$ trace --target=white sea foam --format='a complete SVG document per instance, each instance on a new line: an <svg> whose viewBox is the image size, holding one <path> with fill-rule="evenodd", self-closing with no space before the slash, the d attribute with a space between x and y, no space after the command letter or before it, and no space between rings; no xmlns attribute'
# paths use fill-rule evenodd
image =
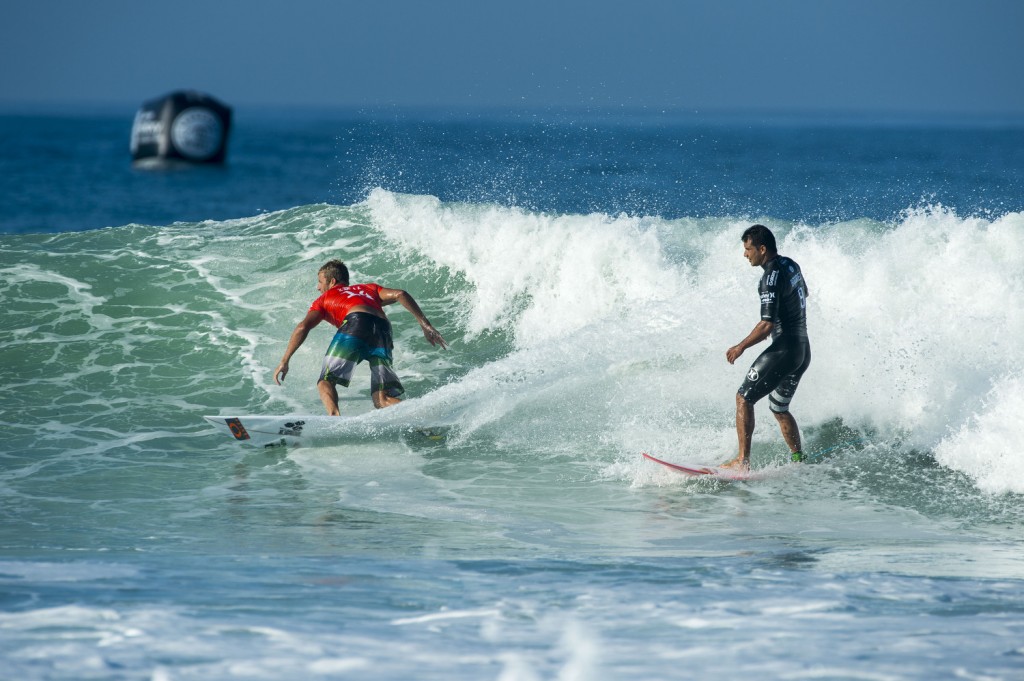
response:
<svg viewBox="0 0 1024 681"><path fill-rule="evenodd" d="M994 493L1012 492L1024 494L1024 460L1020 438L1024 430L1024 374L999 379L976 413L954 433L939 443L935 449L936 459L944 465L968 474L983 491Z"/></svg>
<svg viewBox="0 0 1024 681"><path fill-rule="evenodd" d="M628 217L586 216L552 216L499 207L444 205L431 197L405 197L378 190L367 199L376 227L406 250L410 250L463 275L473 287L460 299L469 313L465 323L471 337L494 327L511 324L520 346L527 347L552 338L563 338L598 320L609 319L636 302L647 305L671 294L673 273L661 263L661 251L653 231L644 228L641 221Z"/></svg>

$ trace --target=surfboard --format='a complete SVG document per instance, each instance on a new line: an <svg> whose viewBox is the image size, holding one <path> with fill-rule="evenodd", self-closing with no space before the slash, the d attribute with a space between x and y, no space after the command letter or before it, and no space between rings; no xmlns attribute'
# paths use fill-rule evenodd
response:
<svg viewBox="0 0 1024 681"><path fill-rule="evenodd" d="M746 471L723 468L678 464L662 460L646 452L640 454L646 459L679 473L694 477L706 477L715 479L737 481L762 479L771 476L769 472L764 470L754 471Z"/></svg>
<svg viewBox="0 0 1024 681"><path fill-rule="evenodd" d="M265 448L344 444L377 440L382 437L397 434L407 434L437 442L444 439L448 430L445 426L416 426L391 422L382 422L362 416L344 417L321 415L243 415L204 416L205 420L218 427L239 443Z"/></svg>

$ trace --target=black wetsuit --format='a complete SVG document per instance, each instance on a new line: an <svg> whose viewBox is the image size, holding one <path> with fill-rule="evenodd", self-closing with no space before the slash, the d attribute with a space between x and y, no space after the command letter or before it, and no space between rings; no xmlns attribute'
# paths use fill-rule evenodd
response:
<svg viewBox="0 0 1024 681"><path fill-rule="evenodd" d="M806 325L806 303L809 293L799 265L789 258L777 255L765 265L759 288L762 320L773 322L772 344L755 360L739 390L739 394L750 403L754 403L770 393L770 409L775 412L786 412L803 374L809 365L811 354Z"/></svg>

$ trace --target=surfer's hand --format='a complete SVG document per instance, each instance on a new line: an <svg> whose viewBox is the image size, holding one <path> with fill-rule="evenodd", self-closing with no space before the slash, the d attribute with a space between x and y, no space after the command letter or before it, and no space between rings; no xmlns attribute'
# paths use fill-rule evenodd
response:
<svg viewBox="0 0 1024 681"><path fill-rule="evenodd" d="M439 345L446 350L447 346L446 342L438 331L430 324L421 325L422 330L427 341L433 346Z"/></svg>
<svg viewBox="0 0 1024 681"><path fill-rule="evenodd" d="M274 380L277 385L281 385L284 379L287 374L289 369L289 365L287 361L282 361L274 371Z"/></svg>
<svg viewBox="0 0 1024 681"><path fill-rule="evenodd" d="M739 358L742 354L744 350L739 344L728 349L726 354L726 358L729 364L733 364L737 358Z"/></svg>

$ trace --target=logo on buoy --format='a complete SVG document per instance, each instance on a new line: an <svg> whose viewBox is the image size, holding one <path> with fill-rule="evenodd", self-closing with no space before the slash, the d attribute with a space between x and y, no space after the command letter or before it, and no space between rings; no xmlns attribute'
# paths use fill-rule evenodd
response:
<svg viewBox="0 0 1024 681"><path fill-rule="evenodd" d="M178 114L171 125L171 139L174 146L181 155L189 159L197 161L204 161L216 154L221 145L223 134L223 127L218 117L208 109L200 107L191 107Z"/></svg>

